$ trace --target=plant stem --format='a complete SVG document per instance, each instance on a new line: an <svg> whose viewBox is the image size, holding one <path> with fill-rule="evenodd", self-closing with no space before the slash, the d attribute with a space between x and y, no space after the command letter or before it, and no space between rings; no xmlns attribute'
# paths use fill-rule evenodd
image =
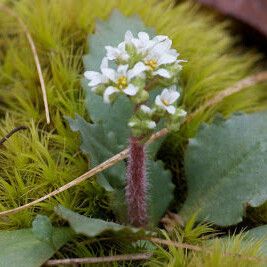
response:
<svg viewBox="0 0 267 267"><path fill-rule="evenodd" d="M147 194L147 190L146 167L146 159L145 144L140 143L138 138L134 137L130 137L129 152L127 168L127 179L126 194L126 198L128 209L128 219L131 224L138 227L143 227L147 225L148 219Z"/></svg>

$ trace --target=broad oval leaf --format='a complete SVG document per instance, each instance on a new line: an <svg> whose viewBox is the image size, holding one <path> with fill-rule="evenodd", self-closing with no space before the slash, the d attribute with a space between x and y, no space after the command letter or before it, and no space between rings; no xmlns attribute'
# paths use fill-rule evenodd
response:
<svg viewBox="0 0 267 267"><path fill-rule="evenodd" d="M53 245L48 242L44 240L40 240L33 232L31 228L11 231L0 231L0 267L38 267L40 266L53 256L57 249L69 241L73 236L73 231L69 228L63 227L65 228L53 228L53 232L52 237ZM35 225L35 227L40 229L43 227Z"/></svg>
<svg viewBox="0 0 267 267"><path fill-rule="evenodd" d="M185 169L188 186L188 197L180 213L186 218L196 212L199 212L199 218L208 220L220 226L228 226L241 222L247 205L254 207L258 206L267 201L267 112L248 115L236 115L225 121L222 119L217 119L212 125L204 125L199 131L196 137L190 140L185 157Z"/></svg>

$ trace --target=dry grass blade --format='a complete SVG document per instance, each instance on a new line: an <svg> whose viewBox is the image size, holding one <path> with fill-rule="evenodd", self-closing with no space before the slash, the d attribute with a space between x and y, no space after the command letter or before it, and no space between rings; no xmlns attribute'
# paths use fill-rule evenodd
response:
<svg viewBox="0 0 267 267"><path fill-rule="evenodd" d="M185 122L188 122L192 120L195 116L201 112L202 112L207 108L215 105L222 101L225 98L231 95L239 92L246 88L257 84L262 82L266 82L267 80L267 71L263 71L239 81L237 83L230 87L220 92L197 109L193 112L186 118Z"/></svg>
<svg viewBox="0 0 267 267"><path fill-rule="evenodd" d="M109 168L118 162L126 158L128 154L129 150L125 149L119 153L97 166L72 181L57 189L42 197L31 202L13 209L0 212L0 217L13 214L28 208L37 204L64 191L74 186L103 171ZM168 133L168 130L164 128L160 131L152 135L150 139L148 140L148 144L164 136Z"/></svg>
<svg viewBox="0 0 267 267"><path fill-rule="evenodd" d="M50 117L48 104L46 90L44 79L39 59L38 55L37 50L32 37L27 27L23 21L14 10L10 9L10 8L3 4L0 5L0 10L15 18L18 22L23 30L26 36L30 46L34 59L38 74L40 82L43 98L44 106L45 108L46 120L49 125L50 122Z"/></svg>
<svg viewBox="0 0 267 267"><path fill-rule="evenodd" d="M83 258L79 258L51 260L47 261L44 266L57 266L62 265L79 264L83 264L87 263L91 264L96 263L105 263L119 261L130 261L143 260L147 260L152 257L152 253L142 253L138 254L129 254L123 255L109 256L97 257Z"/></svg>

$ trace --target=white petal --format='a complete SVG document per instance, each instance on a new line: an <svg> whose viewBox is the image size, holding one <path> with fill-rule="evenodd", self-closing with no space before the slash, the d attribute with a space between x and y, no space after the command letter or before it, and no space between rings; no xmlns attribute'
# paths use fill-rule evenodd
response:
<svg viewBox="0 0 267 267"><path fill-rule="evenodd" d="M109 60L113 60L117 58L119 54L119 52L120 52L118 48L115 48L111 46L105 46L106 52L107 50L106 56Z"/></svg>
<svg viewBox="0 0 267 267"><path fill-rule="evenodd" d="M162 55L163 54L171 54L172 52L170 48L171 48L171 44L172 44L171 40L167 39L162 42L157 42L159 43L154 44L152 51L153 53L157 53Z"/></svg>
<svg viewBox="0 0 267 267"><path fill-rule="evenodd" d="M168 101L170 105L171 104L173 103L180 97L180 93L176 91L170 90L169 97Z"/></svg>
<svg viewBox="0 0 267 267"><path fill-rule="evenodd" d="M176 108L175 107L171 105L172 106L166 106L166 109L168 113L173 114L175 113Z"/></svg>
<svg viewBox="0 0 267 267"><path fill-rule="evenodd" d="M90 86L95 86L100 84L101 82L102 84L102 77L101 73L93 71L86 71L84 74L85 78L91 81L87 84Z"/></svg>
<svg viewBox="0 0 267 267"><path fill-rule="evenodd" d="M134 38L132 33L129 29L127 32L126 30L125 37L125 42L127 43L132 42L130 41Z"/></svg>
<svg viewBox="0 0 267 267"><path fill-rule="evenodd" d="M103 68L108 68L108 58L106 57L105 56L102 60L100 67L101 71Z"/></svg>
<svg viewBox="0 0 267 267"><path fill-rule="evenodd" d="M125 47L125 42L121 42L118 46L118 48L119 50L124 51Z"/></svg>
<svg viewBox="0 0 267 267"><path fill-rule="evenodd" d="M158 75L165 78L171 78L171 76L169 72L165 69L158 69L158 70L153 72L153 75Z"/></svg>
<svg viewBox="0 0 267 267"><path fill-rule="evenodd" d="M161 99L162 98L158 95L155 100L155 103L156 105L165 109L165 105L162 103Z"/></svg>
<svg viewBox="0 0 267 267"><path fill-rule="evenodd" d="M97 86L93 87L91 89L92 92L96 92Z"/></svg>
<svg viewBox="0 0 267 267"><path fill-rule="evenodd" d="M168 38L159 44L162 46L163 50L169 50L170 49L172 45L172 41Z"/></svg>
<svg viewBox="0 0 267 267"><path fill-rule="evenodd" d="M160 98L166 100L168 100L169 95L169 91L166 87L162 92Z"/></svg>
<svg viewBox="0 0 267 267"><path fill-rule="evenodd" d="M124 76L128 76L126 74L128 69L128 65L122 65L118 66L118 67L117 71L120 77L121 76L123 75Z"/></svg>
<svg viewBox="0 0 267 267"><path fill-rule="evenodd" d="M118 92L120 91L116 88L112 86L110 86L104 91L103 98L105 103L110 103L110 99L109 97L113 94Z"/></svg>
<svg viewBox="0 0 267 267"><path fill-rule="evenodd" d="M91 80L92 80L102 75L101 74L101 73L94 71L85 71L84 75L86 79Z"/></svg>
<svg viewBox="0 0 267 267"><path fill-rule="evenodd" d="M150 107L149 109L149 107L145 105L141 105L140 107L140 111L141 110L145 113L151 113L152 111Z"/></svg>
<svg viewBox="0 0 267 267"><path fill-rule="evenodd" d="M164 53L166 54L161 55L158 61L158 65L167 64L173 63L176 62L176 57L172 55L168 54Z"/></svg>
<svg viewBox="0 0 267 267"><path fill-rule="evenodd" d="M131 42L135 47L139 47L141 43L141 41L139 39L135 38L134 37L131 41Z"/></svg>
<svg viewBox="0 0 267 267"><path fill-rule="evenodd" d="M130 80L135 77L139 75L143 72L147 70L148 70L148 68L144 63L140 62L136 63L134 67L130 70L128 71L128 75L127 75Z"/></svg>
<svg viewBox="0 0 267 267"><path fill-rule="evenodd" d="M156 123L153 121L149 121L148 123L147 121L147 126L149 129L153 129L156 128Z"/></svg>
<svg viewBox="0 0 267 267"><path fill-rule="evenodd" d="M138 34L138 38L143 41L149 41L149 35L145 32L139 32Z"/></svg>
<svg viewBox="0 0 267 267"><path fill-rule="evenodd" d="M103 74L111 80L111 81L116 82L116 73L113 69L109 68L103 68L102 71Z"/></svg>
<svg viewBox="0 0 267 267"><path fill-rule="evenodd" d="M136 125L136 122L132 122L132 121L127 124L129 125L127 126L132 127Z"/></svg>
<svg viewBox="0 0 267 267"><path fill-rule="evenodd" d="M168 53L169 54L176 57L176 59L179 55L179 53L175 50L177 49L170 49L167 51Z"/></svg>
<svg viewBox="0 0 267 267"><path fill-rule="evenodd" d="M168 39L168 37L164 35L158 35L154 37L153 40L153 41L160 42L164 41L164 40Z"/></svg>
<svg viewBox="0 0 267 267"><path fill-rule="evenodd" d="M132 96L136 95L136 94L138 91L138 87L135 86L131 84L129 84L128 87L127 87L122 91L126 94Z"/></svg>

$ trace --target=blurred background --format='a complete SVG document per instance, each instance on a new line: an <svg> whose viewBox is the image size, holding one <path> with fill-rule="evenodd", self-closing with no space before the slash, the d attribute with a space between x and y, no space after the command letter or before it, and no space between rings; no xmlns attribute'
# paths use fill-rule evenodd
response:
<svg viewBox="0 0 267 267"><path fill-rule="evenodd" d="M218 19L222 18L226 16L234 21L234 26L235 27L231 28L232 34L238 34L244 36L242 40L246 46L251 46L261 50L267 57L267 0L196 0L203 5L203 8L208 9L214 10L218 15Z"/></svg>

